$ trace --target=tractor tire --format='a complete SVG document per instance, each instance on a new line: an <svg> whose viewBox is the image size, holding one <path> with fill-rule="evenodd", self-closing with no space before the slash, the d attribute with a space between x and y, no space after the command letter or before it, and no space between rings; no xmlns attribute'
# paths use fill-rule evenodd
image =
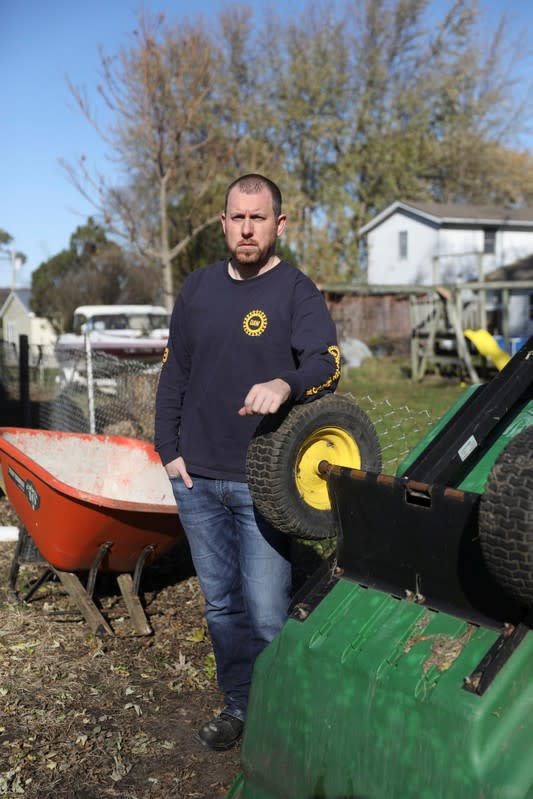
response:
<svg viewBox="0 0 533 799"><path fill-rule="evenodd" d="M525 607L533 607L533 427L529 427L513 438L499 456L492 469L480 505L479 525L480 543L484 559L491 574L508 594Z"/></svg>
<svg viewBox="0 0 533 799"><path fill-rule="evenodd" d="M274 527L291 536L310 539L322 539L334 537L336 532L328 491L326 478L318 473L318 463L324 459L333 464L377 472L381 470L381 448L374 426L366 414L350 399L329 394L310 403L293 407L274 431L271 418L265 416L249 446L247 457L247 478L250 491L256 508Z"/></svg>

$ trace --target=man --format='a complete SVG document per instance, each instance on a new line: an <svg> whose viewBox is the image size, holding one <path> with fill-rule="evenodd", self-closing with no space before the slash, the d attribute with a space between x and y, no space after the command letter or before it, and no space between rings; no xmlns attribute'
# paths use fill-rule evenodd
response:
<svg viewBox="0 0 533 799"><path fill-rule="evenodd" d="M275 255L276 242L286 226L279 187L261 175L251 174L241 177L228 187L221 220L231 258L194 271L186 280L175 304L156 399L155 445L170 479L205 601L205 614L216 660L218 683L227 706L217 718L203 725L196 736L200 743L216 751L232 747L242 735L253 666L258 653L275 637L285 622L292 581L287 539L256 513L246 485L245 464L247 447L262 416L287 409L290 404L310 400L335 387L340 373L335 328L320 292L305 275Z"/></svg>

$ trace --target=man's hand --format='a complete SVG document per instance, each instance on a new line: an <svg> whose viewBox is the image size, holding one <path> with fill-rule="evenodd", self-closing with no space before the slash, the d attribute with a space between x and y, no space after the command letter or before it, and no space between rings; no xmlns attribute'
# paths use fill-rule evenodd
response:
<svg viewBox="0 0 533 799"><path fill-rule="evenodd" d="M186 465L183 457L180 456L165 465L166 472L170 478L175 478L179 477L187 488L192 488L193 482L187 471Z"/></svg>
<svg viewBox="0 0 533 799"><path fill-rule="evenodd" d="M276 413L284 402L290 397L291 390L289 384L281 379L277 378L267 382L253 385L246 397L242 408L237 412L242 416L259 414L263 415Z"/></svg>

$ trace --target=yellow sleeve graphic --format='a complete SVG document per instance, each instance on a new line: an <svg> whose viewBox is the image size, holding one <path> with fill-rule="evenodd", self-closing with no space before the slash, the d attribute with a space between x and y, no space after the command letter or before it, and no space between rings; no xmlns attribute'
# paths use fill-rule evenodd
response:
<svg viewBox="0 0 533 799"><path fill-rule="evenodd" d="M335 372L322 384L318 386L312 387L306 390L305 396L313 396L329 388L335 381L339 379L341 372L341 356L339 347L335 345L328 346L328 352L331 354L335 361Z"/></svg>

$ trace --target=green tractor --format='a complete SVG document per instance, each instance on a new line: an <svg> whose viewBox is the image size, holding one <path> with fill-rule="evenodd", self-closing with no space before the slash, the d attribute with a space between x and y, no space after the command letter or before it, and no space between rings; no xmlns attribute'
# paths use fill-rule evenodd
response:
<svg viewBox="0 0 533 799"><path fill-rule="evenodd" d="M470 387L400 466L395 476L382 475L379 443L370 420L347 398L330 396L292 410L276 429L259 431L249 448L248 469L251 491L258 508L287 534L310 538L336 535L336 551L293 599L288 622L256 662L241 756L241 770L227 799L471 799L522 799L533 795L533 634L531 628L533 600L533 342L532 338L488 384Z"/></svg>

